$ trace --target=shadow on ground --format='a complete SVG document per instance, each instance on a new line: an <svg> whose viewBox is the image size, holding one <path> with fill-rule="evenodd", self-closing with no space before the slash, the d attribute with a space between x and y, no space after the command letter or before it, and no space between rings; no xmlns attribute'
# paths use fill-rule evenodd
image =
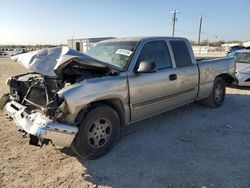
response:
<svg viewBox="0 0 250 188"><path fill-rule="evenodd" d="M250 143L249 107L250 95L242 95L228 94L224 106L220 108L216 109L207 108L197 104L194 104L177 109L137 123L130 127L120 141L111 152L98 160L88 161L79 160L88 170L81 175L84 179L93 183L93 184L114 187L221 187L250 187ZM62 150L69 155L74 155L70 149Z"/></svg>

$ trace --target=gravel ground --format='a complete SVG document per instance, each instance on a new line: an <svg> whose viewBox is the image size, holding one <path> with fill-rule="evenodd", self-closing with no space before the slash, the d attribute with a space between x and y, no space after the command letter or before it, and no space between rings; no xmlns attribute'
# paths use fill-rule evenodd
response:
<svg viewBox="0 0 250 188"><path fill-rule="evenodd" d="M28 145L28 138L18 133L13 122L6 120L4 114L0 111L0 187L179 187L218 187L223 188L250 187L250 118L249 114L250 108L250 89L235 89L229 88L227 92L225 103L221 108L215 109L207 108L198 104L192 104L135 124L128 128L121 140L109 154L95 161L84 161L77 158L70 149L64 149L56 148L50 145L42 148ZM9 76L25 72L26 70L7 58L0 58L0 95L8 90L4 83Z"/></svg>

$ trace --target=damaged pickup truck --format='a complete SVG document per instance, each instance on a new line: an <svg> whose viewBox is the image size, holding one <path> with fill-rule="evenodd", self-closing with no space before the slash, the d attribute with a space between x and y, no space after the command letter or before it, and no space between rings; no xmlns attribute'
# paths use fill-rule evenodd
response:
<svg viewBox="0 0 250 188"><path fill-rule="evenodd" d="M225 97L225 86L234 83L235 64L233 58L227 58L196 62L189 40L182 38L160 37L149 37L145 38L132 38L107 40L99 43L85 54L66 47L60 47L23 54L13 57L15 61L19 62L33 72L9 78L6 83L10 86L9 93L4 95L1 99L1 107L9 118L14 120L19 130L28 133L30 137L30 144L39 145L50 142L55 145L72 148L74 152L83 158L94 159L106 154L118 140L120 136L121 127L166 111L197 101L201 101L210 107L216 108L222 105Z"/></svg>

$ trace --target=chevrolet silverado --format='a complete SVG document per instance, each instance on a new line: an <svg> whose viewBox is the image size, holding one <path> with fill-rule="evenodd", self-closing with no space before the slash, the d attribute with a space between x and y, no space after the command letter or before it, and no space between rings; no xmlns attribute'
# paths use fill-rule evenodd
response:
<svg viewBox="0 0 250 188"><path fill-rule="evenodd" d="M28 133L30 137L30 144L39 145L50 143L64 147L71 147L76 154L83 158L94 159L106 154L114 145L118 141L122 127L152 116L196 101L200 101L210 107L215 108L219 107L223 104L225 96L225 86L234 83L235 64L232 57L202 61L196 61L190 44L186 38L158 37L145 37L143 38L133 38L113 39L100 42L84 54L65 47L60 47L32 52L15 56L11 59L21 63L32 72L11 77L6 82L10 88L9 93L3 95L1 99L1 107L9 118L14 120L19 130Z"/></svg>

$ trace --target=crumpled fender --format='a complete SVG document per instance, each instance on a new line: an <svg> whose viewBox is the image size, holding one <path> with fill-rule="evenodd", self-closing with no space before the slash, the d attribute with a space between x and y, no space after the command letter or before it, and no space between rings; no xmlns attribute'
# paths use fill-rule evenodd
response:
<svg viewBox="0 0 250 188"><path fill-rule="evenodd" d="M67 88L62 89L58 93L59 96L63 96L65 100L67 107L69 113L77 115L80 110L92 102L97 101L109 99L118 99L124 104L128 104L128 89L126 76L118 75L120 76L112 76L97 78L87 79L79 83L73 85Z"/></svg>

